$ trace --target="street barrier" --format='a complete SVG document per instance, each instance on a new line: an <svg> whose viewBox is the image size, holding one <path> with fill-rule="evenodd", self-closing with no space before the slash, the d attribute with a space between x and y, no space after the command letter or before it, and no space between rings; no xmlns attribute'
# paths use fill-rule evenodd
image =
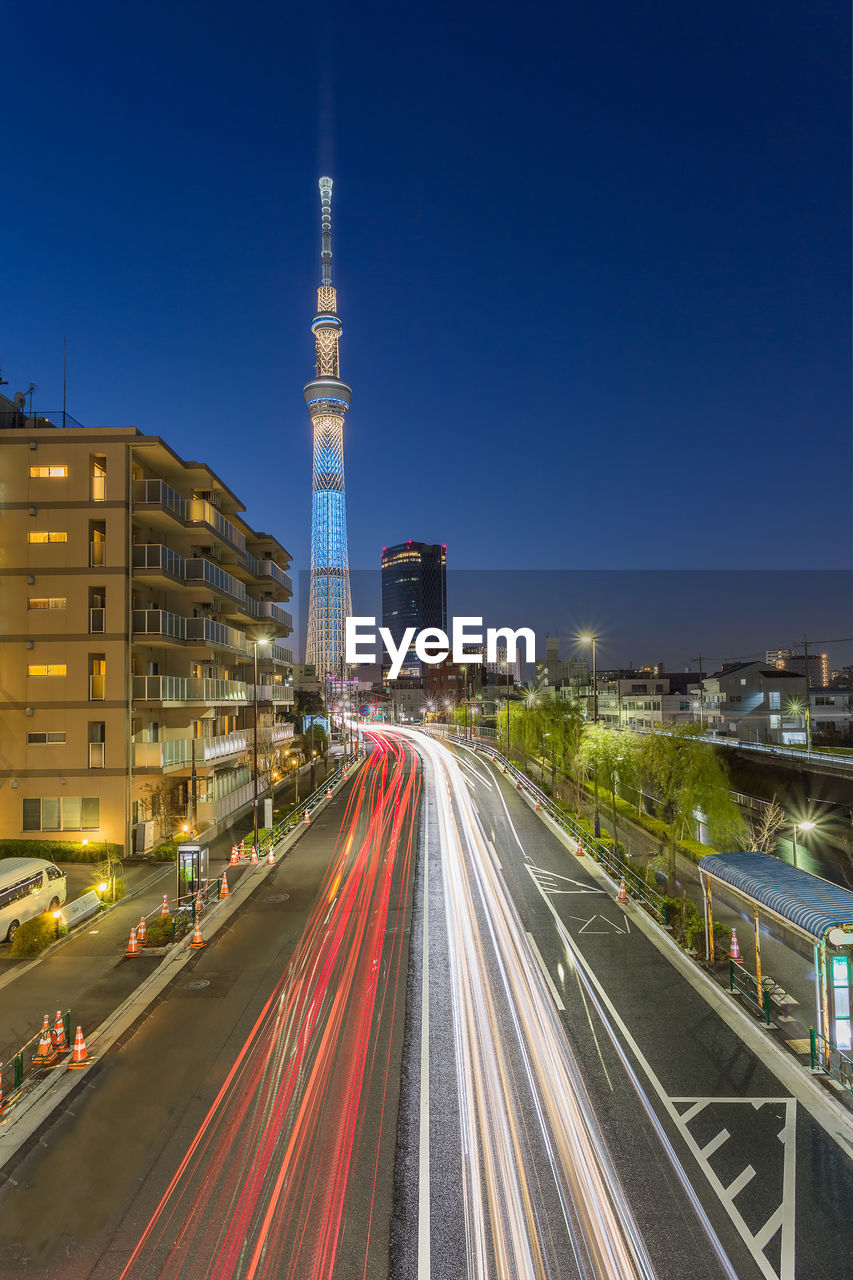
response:
<svg viewBox="0 0 853 1280"><path fill-rule="evenodd" d="M812 1027L810 1033L811 1071L816 1072L823 1071L830 1075L852 1094L853 1092L853 1060Z"/></svg>
<svg viewBox="0 0 853 1280"><path fill-rule="evenodd" d="M771 1013L770 992L764 986L760 986L755 976L745 969L735 960L730 957L730 993L739 995L751 1009L764 1019L766 1027L770 1027Z"/></svg>
<svg viewBox="0 0 853 1280"><path fill-rule="evenodd" d="M479 753L502 769L503 773L514 780L517 789L523 790L534 802L540 812L544 812L589 854L600 864L618 889L624 878L626 895L640 903L667 928L669 920L669 908L666 898L655 890L613 850L590 834L556 804L549 795L504 755L490 744L473 741L443 726L424 725L426 731L438 734Z"/></svg>

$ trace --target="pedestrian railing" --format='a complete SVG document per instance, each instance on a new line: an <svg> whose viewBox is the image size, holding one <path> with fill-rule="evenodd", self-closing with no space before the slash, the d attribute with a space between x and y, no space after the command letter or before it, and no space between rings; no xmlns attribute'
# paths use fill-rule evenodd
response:
<svg viewBox="0 0 853 1280"><path fill-rule="evenodd" d="M766 1026L770 1027L771 1013L770 990L759 984L755 976L735 961L730 959L729 988L730 992L740 996L744 1001L758 1016L763 1018Z"/></svg>
<svg viewBox="0 0 853 1280"><path fill-rule="evenodd" d="M620 857L616 848L612 849L586 831L575 819L556 804L548 794L510 760L490 744L471 741L449 727L429 725L424 729L463 744L484 755L520 784L521 789L559 826L582 845L583 849L599 863L618 887L624 877L626 891L630 897L639 902L666 927L669 921L669 911L667 899L650 886L643 878Z"/></svg>
<svg viewBox="0 0 853 1280"><path fill-rule="evenodd" d="M853 1059L834 1045L812 1027L810 1033L811 1071L824 1071L838 1081L845 1088L853 1094Z"/></svg>
<svg viewBox="0 0 853 1280"><path fill-rule="evenodd" d="M0 1064L0 1099L7 1099L10 1093L21 1089L27 1076L41 1064L33 1062L44 1030L41 1026L38 1031L22 1046L14 1053L8 1064ZM68 1009L62 1016L66 1050L71 1050L71 1013ZM8 1088L9 1082L6 1074L11 1067L12 1079L11 1088ZM51 1023L49 1030L53 1031L55 1024Z"/></svg>
<svg viewBox="0 0 853 1280"><path fill-rule="evenodd" d="M297 803L289 814L259 839L259 855L266 853L293 830L305 821L305 814L309 815L325 800L327 790L341 781L345 771L354 765L358 758L358 753L345 757L334 773L329 775L306 799Z"/></svg>

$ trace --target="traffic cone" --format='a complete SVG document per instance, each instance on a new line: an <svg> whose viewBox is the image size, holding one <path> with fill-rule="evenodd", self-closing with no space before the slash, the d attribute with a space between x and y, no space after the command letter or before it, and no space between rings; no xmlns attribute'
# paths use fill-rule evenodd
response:
<svg viewBox="0 0 853 1280"><path fill-rule="evenodd" d="M580 838L577 845L576 854L577 857L584 857L584 852Z"/></svg>
<svg viewBox="0 0 853 1280"><path fill-rule="evenodd" d="M539 799L537 797L535 805L535 811L539 812L540 810L541 812L541 807Z"/></svg>
<svg viewBox="0 0 853 1280"><path fill-rule="evenodd" d="M736 934L736 930L733 926L730 953L730 959L734 962L740 965L745 964L740 952Z"/></svg>
<svg viewBox="0 0 853 1280"><path fill-rule="evenodd" d="M195 923L194 933L190 945L190 949L203 949L207 944L202 938L200 921L197 916Z"/></svg>
<svg viewBox="0 0 853 1280"><path fill-rule="evenodd" d="M219 898L221 900L230 896L230 891L227 880L226 872L223 871L220 884L220 889Z"/></svg>
<svg viewBox="0 0 853 1280"><path fill-rule="evenodd" d="M240 858L240 852L236 843L232 847L232 848L230 861L232 865L238 863Z"/></svg>
<svg viewBox="0 0 853 1280"><path fill-rule="evenodd" d="M196 918L200 917L204 912L205 908L201 893L200 891L196 894L195 905L195 914Z"/></svg>
<svg viewBox="0 0 853 1280"><path fill-rule="evenodd" d="M60 1010L57 1010L56 1019L54 1024L53 1033L54 1041L58 1054L63 1054L67 1052L69 1047L66 1040L64 1021Z"/></svg>
<svg viewBox="0 0 853 1280"><path fill-rule="evenodd" d="M169 916L168 896L164 893L162 902L161 913L161 917Z"/></svg>
<svg viewBox="0 0 853 1280"><path fill-rule="evenodd" d="M137 929L137 938L140 946L145 946L147 941L147 928L144 916L140 918L139 925Z"/></svg>
<svg viewBox="0 0 853 1280"><path fill-rule="evenodd" d="M330 799L332 798L332 794L331 787L327 785L326 794L326 799Z"/></svg>
<svg viewBox="0 0 853 1280"><path fill-rule="evenodd" d="M521 788L521 784L519 779L516 779L516 790L520 790Z"/></svg>
<svg viewBox="0 0 853 1280"><path fill-rule="evenodd" d="M56 1055L52 1043L50 1032L48 1015L45 1014L41 1033L37 1050L32 1059L32 1065L48 1065Z"/></svg>
<svg viewBox="0 0 853 1280"><path fill-rule="evenodd" d="M306 825L310 823L309 812L307 807L304 812L304 824Z"/></svg>
<svg viewBox="0 0 853 1280"><path fill-rule="evenodd" d="M253 865L258 863L258 854L257 849L253 844L251 852L251 858L250 860Z"/></svg>
<svg viewBox="0 0 853 1280"><path fill-rule="evenodd" d="M68 1064L68 1069L71 1070L81 1069L89 1065L88 1056L85 1042L83 1037L82 1028L78 1025L76 1032L71 1061Z"/></svg>
<svg viewBox="0 0 853 1280"><path fill-rule="evenodd" d="M125 953L125 957L135 957L140 955L141 953L137 938L137 933L135 928L131 928L128 947Z"/></svg>
<svg viewBox="0 0 853 1280"><path fill-rule="evenodd" d="M619 887L618 898L617 900L621 903L628 903L628 897L625 884L625 877L622 876Z"/></svg>
<svg viewBox="0 0 853 1280"><path fill-rule="evenodd" d="M345 767L344 766L342 773L342 780L346 781L348 776L347 768Z"/></svg>
<svg viewBox="0 0 853 1280"><path fill-rule="evenodd" d="M275 866L276 862L274 854L272 847L271 847L268 853L267 861L269 866Z"/></svg>

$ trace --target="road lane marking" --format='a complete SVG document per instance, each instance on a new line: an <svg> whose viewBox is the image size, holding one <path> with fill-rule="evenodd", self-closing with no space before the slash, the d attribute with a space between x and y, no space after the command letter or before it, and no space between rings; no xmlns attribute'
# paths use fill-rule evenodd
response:
<svg viewBox="0 0 853 1280"><path fill-rule="evenodd" d="M730 1136L729 1132L726 1128L722 1128L701 1150L702 1159L708 1159L727 1141Z"/></svg>
<svg viewBox="0 0 853 1280"><path fill-rule="evenodd" d="M533 935L527 930L527 936L533 951L538 961L544 978L548 986L557 1007L560 1011L565 1011L565 1005L553 981Z"/></svg>
<svg viewBox="0 0 853 1280"><path fill-rule="evenodd" d="M743 1171L726 1187L726 1195L729 1200L733 1200L755 1175L755 1170L751 1164L747 1164Z"/></svg>
<svg viewBox="0 0 853 1280"><path fill-rule="evenodd" d="M502 871L502 867L494 845L491 840L487 840L487 845L493 857L496 867L500 871Z"/></svg>
<svg viewBox="0 0 853 1280"><path fill-rule="evenodd" d="M429 1130L430 1126L429 1097L429 915L428 907L429 889L428 861L429 849L426 833L427 826L425 813L422 830L424 903L423 912L423 952L420 1065L419 1177L418 1192L418 1280L430 1280L430 1169Z"/></svg>

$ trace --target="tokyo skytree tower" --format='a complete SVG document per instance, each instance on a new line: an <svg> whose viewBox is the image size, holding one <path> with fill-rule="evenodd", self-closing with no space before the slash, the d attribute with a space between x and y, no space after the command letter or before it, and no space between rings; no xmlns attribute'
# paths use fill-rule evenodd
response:
<svg viewBox="0 0 853 1280"><path fill-rule="evenodd" d="M313 474L310 588L306 653L306 663L315 665L317 680L341 679L344 653L344 620L351 612L347 540L343 450L343 426L351 400L351 388L340 379L338 347L342 326L336 310L336 291L332 285L331 214L332 179L325 177L319 179L321 202L321 240L322 282L318 289L317 312L312 323L316 346L316 377L304 387L304 397L313 425Z"/></svg>

